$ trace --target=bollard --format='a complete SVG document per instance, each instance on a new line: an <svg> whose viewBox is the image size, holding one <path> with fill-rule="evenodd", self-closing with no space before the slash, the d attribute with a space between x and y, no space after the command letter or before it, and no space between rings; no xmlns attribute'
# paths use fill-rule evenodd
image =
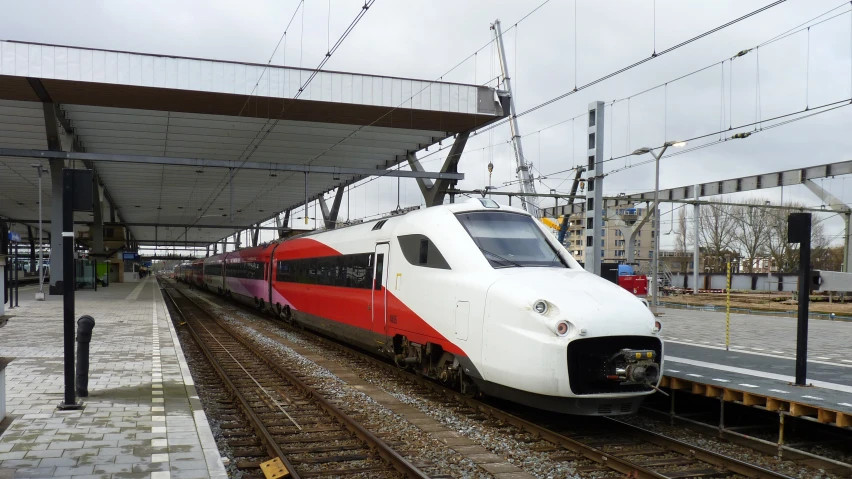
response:
<svg viewBox="0 0 852 479"><path fill-rule="evenodd" d="M77 339L76 391L78 397L88 397L88 383L89 361L89 347L95 322L91 316L85 315L78 318Z"/></svg>

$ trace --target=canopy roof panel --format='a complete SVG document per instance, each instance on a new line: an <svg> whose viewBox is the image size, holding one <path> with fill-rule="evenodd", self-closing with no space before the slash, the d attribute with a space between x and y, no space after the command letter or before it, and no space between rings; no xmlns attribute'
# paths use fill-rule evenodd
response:
<svg viewBox="0 0 852 479"><path fill-rule="evenodd" d="M305 175L283 167L297 165L374 170L378 173L405 160L407 154L503 117L504 111L494 89L482 86L424 81L393 77L322 71L299 93L312 71L296 68L6 41L0 41L0 148L49 150L44 102L59 106L63 150L110 155L130 155L131 162L92 161L99 178L122 221L129 224L159 224L163 227L129 226L133 234L141 243L165 239L211 242L305 202ZM16 219L33 220L32 206L37 204L36 169L28 166L39 161L47 168L48 160L7 156L0 158L0 200L0 215ZM312 174L307 175L307 194L310 198L366 176L362 174ZM188 165L186 158L231 162L232 169ZM133 163L135 155L185 160L167 164ZM271 165L269 170L239 168L244 160ZM44 176L45 207L50 205L50 179ZM192 225L221 226L222 229L196 228ZM233 173L233 195L229 185Z"/></svg>

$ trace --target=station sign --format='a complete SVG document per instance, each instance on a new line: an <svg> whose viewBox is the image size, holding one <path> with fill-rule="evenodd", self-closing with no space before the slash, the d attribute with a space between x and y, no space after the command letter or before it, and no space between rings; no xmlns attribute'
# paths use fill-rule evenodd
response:
<svg viewBox="0 0 852 479"><path fill-rule="evenodd" d="M138 254L133 252L127 252L123 253L123 259L126 260L137 260L138 258Z"/></svg>
<svg viewBox="0 0 852 479"><path fill-rule="evenodd" d="M9 233L8 231L8 240L12 242L17 242L15 243L21 242L21 237L19 233L10 231Z"/></svg>

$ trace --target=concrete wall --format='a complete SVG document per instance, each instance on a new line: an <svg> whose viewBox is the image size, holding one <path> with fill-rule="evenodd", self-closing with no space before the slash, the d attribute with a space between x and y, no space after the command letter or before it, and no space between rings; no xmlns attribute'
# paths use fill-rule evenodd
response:
<svg viewBox="0 0 852 479"><path fill-rule="evenodd" d="M731 277L731 290L738 290L771 291L775 292L779 291L792 292L797 290L798 275L791 273L767 275L768 274L734 273ZM705 277L709 277L707 289L725 289L727 280L725 273L713 273L709 274L699 274L699 289L705 289ZM684 283L684 273L673 273L672 278L673 287L693 289L693 274L688 274ZM782 281L781 290L777 283Z"/></svg>

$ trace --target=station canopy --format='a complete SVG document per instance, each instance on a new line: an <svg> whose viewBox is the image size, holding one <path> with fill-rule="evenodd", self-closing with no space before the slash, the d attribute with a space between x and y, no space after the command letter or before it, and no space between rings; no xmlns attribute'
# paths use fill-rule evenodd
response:
<svg viewBox="0 0 852 479"><path fill-rule="evenodd" d="M328 71L320 71L300 94L300 88L314 71L306 69L7 41L0 41L0 216L17 221L15 229L25 235L27 223L36 227L38 212L37 163L43 164L44 220L50 220L51 184L48 155L66 151L65 167L93 168L98 179L104 222L110 222L110 204L118 221L126 225L140 244L208 244L305 203L305 177L309 199L405 161L408 154L505 116L495 90L490 87ZM92 221L91 213L75 213L76 222ZM49 138L50 129L59 127L59 146ZM318 171L304 174L305 166Z"/></svg>

